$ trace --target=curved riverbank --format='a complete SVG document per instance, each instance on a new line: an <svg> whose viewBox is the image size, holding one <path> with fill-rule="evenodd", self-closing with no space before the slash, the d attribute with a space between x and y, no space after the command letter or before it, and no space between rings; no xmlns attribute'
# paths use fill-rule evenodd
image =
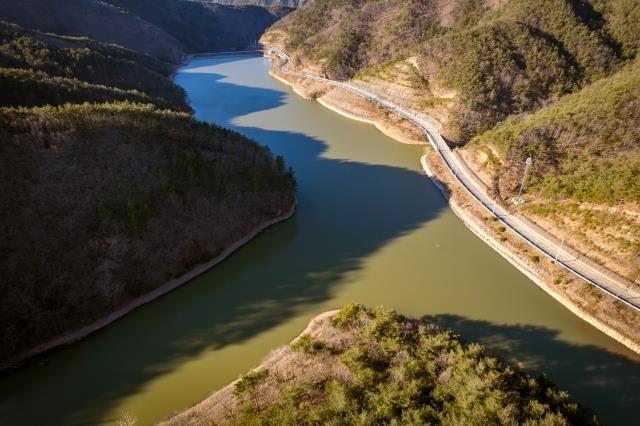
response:
<svg viewBox="0 0 640 426"><path fill-rule="evenodd" d="M28 351L22 353L0 367L0 370L13 367L20 363L58 347L72 344L85 338L121 318L131 311L156 299L189 282L217 265L269 227L286 220L292 217L297 206L297 200L295 197L292 205L285 213L264 222L255 227L244 237L229 246L217 256L205 263L196 266L188 272L181 276L171 280L149 292L130 301L117 310L98 320L77 330L58 337L35 347Z"/></svg>
<svg viewBox="0 0 640 426"><path fill-rule="evenodd" d="M607 335L640 355L640 344L621 333L601 320L582 309L568 298L552 287L544 277L540 270L536 270L535 266L528 262L520 255L501 242L467 210L460 205L456 199L452 197L448 190L437 178L429 164L428 157L425 153L420 159L421 165L427 176L429 176L448 202L449 206L456 216L479 238L489 245L505 259L529 278L539 287L574 314Z"/></svg>
<svg viewBox="0 0 640 426"><path fill-rule="evenodd" d="M180 71L175 81L186 91L199 119L225 125L269 147L295 169L299 203L293 218L267 231L214 268L183 287L136 310L78 344L55 350L5 374L0 385L0 417L8 424L82 424L113 425L125 413L136 417L139 425L151 425L196 404L259 364L266 354L295 338L315 315L356 301L369 306L385 305L403 314L458 331L470 341L479 342L511 363L535 374L546 374L578 398L598 410L606 423L631 425L640 383L640 357L569 312L470 232L451 211L437 189L425 177L418 161L425 147L397 143L373 127L340 116L315 102L307 102L268 74L270 60L257 58L198 59Z"/></svg>
<svg viewBox="0 0 640 426"><path fill-rule="evenodd" d="M203 400L191 407L179 412L156 425L160 426L199 425L218 424L222 421L229 420L232 408L235 403L234 396L234 387L242 378L237 378L213 393ZM329 322L340 310L331 310L322 313L312 318L306 327L291 342L272 351L256 366L247 373L263 370L277 370L279 366L286 366L291 358L295 353L290 347L303 336L308 335L312 337L317 337L322 334L323 329Z"/></svg>
<svg viewBox="0 0 640 426"><path fill-rule="evenodd" d="M348 118L375 126L380 132L393 139L402 143L412 145L429 145L420 134L416 134L407 128L399 128L391 123L385 123L379 116L379 111L365 111L365 108L357 108L361 111L356 112L353 104L356 100L356 95L351 94L338 88L333 88L330 93L305 90L294 83L279 75L271 68L269 74L276 79L291 87L292 91L305 99L311 100L315 100L326 108ZM338 92L343 92L341 96L350 98L351 110L344 108L342 102L345 98L330 96ZM368 100L358 99L364 104L370 104ZM404 120L401 120L412 128L415 127Z"/></svg>
<svg viewBox="0 0 640 426"><path fill-rule="evenodd" d="M602 294L594 293L595 290L584 281L576 277L566 277L563 269L541 256L528 254L528 248L521 249L518 241L510 241L504 236L490 238L490 224L481 220L482 212L472 212L474 202L464 193L450 177L446 170L429 170L428 163L441 161L436 158L429 160L426 155L421 158L421 163L427 174L445 196L452 210L468 228L541 288L575 315L633 351L640 354L640 333L636 332L633 326L640 318L640 314L611 298L602 299ZM397 127L387 119L378 117L373 113L367 118L350 111L351 106L348 98L339 103L329 103L321 101L321 97L314 97L320 104L348 118L373 124L388 136L402 143L408 143L404 137L398 137L397 132L381 130ZM280 71L273 67L269 73L292 87L295 93L305 97L304 81L279 75ZM532 265L522 256L536 257L538 265ZM452 191L445 189L444 185L451 186ZM334 88L327 91L332 92L340 89ZM470 208L460 207L464 203ZM377 107L371 105L372 110Z"/></svg>
<svg viewBox="0 0 640 426"><path fill-rule="evenodd" d="M546 378L533 378L525 371L502 362L500 354L488 354L484 348L429 322L405 317L382 305L372 309L359 304L350 304L338 311L329 311L314 317L303 332L288 344L273 351L259 365L194 406L160 423L164 426L223 424L239 424L280 421L289 424L348 422L365 416L370 424L403 423L408 418L422 422L444 423L455 415L463 425L481 418L480 423L494 423L498 413L514 412L505 423L538 423L551 418L564 424L600 424L599 419L593 411L576 403L566 391L561 391ZM379 410L384 401L397 401L400 397L405 404L392 410ZM469 399L484 400L492 401L480 409L482 402L469 406ZM376 363L376 375L371 375L372 358ZM506 392L517 396L509 399L499 398ZM372 394L385 395L385 399L371 397ZM526 410L534 404L541 410ZM425 407L436 408L429 415ZM428 380L433 386L421 386ZM406 393L407 388L419 391ZM292 402L291 395L300 395ZM368 378L363 384L362 375Z"/></svg>

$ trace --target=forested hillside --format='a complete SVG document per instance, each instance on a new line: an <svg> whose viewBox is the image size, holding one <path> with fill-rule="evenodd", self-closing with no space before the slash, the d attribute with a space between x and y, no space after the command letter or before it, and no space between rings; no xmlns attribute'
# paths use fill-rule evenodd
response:
<svg viewBox="0 0 640 426"><path fill-rule="evenodd" d="M295 199L295 179L281 158L275 158L268 149L232 131L194 120L182 90L171 81L172 67L154 57L86 38L45 34L0 21L0 233L0 335L4 336L0 352L0 365L38 345L79 329L117 310L133 299L213 258L264 223L290 211Z"/></svg>
<svg viewBox="0 0 640 426"><path fill-rule="evenodd" d="M524 194L526 202L520 211L580 251L634 281L640 276L640 113L638 52L640 48L640 2L633 0L414 0L399 2L388 0L318 0L303 6L273 25L263 37L263 42L281 46L292 55L292 66L340 79L350 79L395 100L406 107L438 119L442 126L442 133L495 194L508 206L519 191L527 156L533 160Z"/></svg>
<svg viewBox="0 0 640 426"><path fill-rule="evenodd" d="M297 10L274 25L265 38L277 40L281 34L285 48L296 57L321 63L329 76L339 79L348 79L371 67L410 56L415 57L419 73L435 89L442 87L456 92L456 102L450 109L449 135L456 141L465 141L490 128L511 114L537 109L551 99L577 90L587 84L615 72L623 62L635 56L640 38L640 29L633 25L633 17L639 14L637 1L621 0L593 4L568 0L547 0L540 2L525 0L495 1L439 0L412 0L407 2L379 1L319 0Z"/></svg>
<svg viewBox="0 0 640 426"><path fill-rule="evenodd" d="M284 14L287 10L276 8L269 9L256 6L242 6L234 7L200 2L173 0L106 0L110 3L132 12L149 22L153 23L178 40L186 48L187 52L211 52L223 50L241 50L259 39L264 30Z"/></svg>
<svg viewBox="0 0 640 426"><path fill-rule="evenodd" d="M3 94L7 99L2 102L14 105L28 105L34 103L26 98L34 98L34 91L24 89L26 85L32 84L35 91L49 85L49 89L41 93L47 97L35 101L41 104L60 104L65 98L58 98L51 88L51 81L56 80L60 83L52 83L62 91L66 87L76 86L74 91L89 90L86 84L107 86L96 91L109 92L114 100L123 97L114 88L127 91L137 91L139 97L144 93L149 99L154 98L159 106L170 105L177 109L188 110L183 91L172 83L168 78L171 72L171 67L151 57L115 46L101 44L85 38L60 36L24 30L14 25L0 22L0 67L4 69L1 77L3 85L9 88ZM21 69L27 72L8 71L9 69Z"/></svg>
<svg viewBox="0 0 640 426"><path fill-rule="evenodd" d="M274 159L268 150L234 132L197 122L188 115L129 103L108 104L0 110L0 180L3 189L0 193L0 220L3 224L0 234L0 332L3 337L0 361L41 342L88 323L118 308L129 299L147 292L213 257L262 222L282 214L293 202L294 179L281 159Z"/></svg>
<svg viewBox="0 0 640 426"><path fill-rule="evenodd" d="M529 192L535 192L546 198L573 198L579 201L614 204L629 202L640 202L640 149L638 140L640 119L640 61L636 60L611 77L604 78L533 113L520 115L506 121L471 141L468 149L491 148L496 155L487 166L492 167L499 182L497 186L504 195L509 196L518 188L525 158L529 156L536 158L536 166L532 171L528 184Z"/></svg>
<svg viewBox="0 0 640 426"><path fill-rule="evenodd" d="M594 414L574 401L567 392L559 390L545 377L533 378L489 356L479 344L466 344L450 331L440 330L427 322L406 318L387 308L368 309L360 305L351 304L330 315L324 314L314 319L305 332L287 347L273 351L263 364L193 408L167 421L163 426L178 426L190 424L279 425L333 424L342 425L591 425L600 423Z"/></svg>
<svg viewBox="0 0 640 426"><path fill-rule="evenodd" d="M138 90L124 90L119 88L89 83L76 79L49 75L41 71L35 71L28 69L6 68L0 68L0 91L2 95L4 106L25 106L60 105L67 103L126 101L134 103L154 104L161 108L177 107L168 100L151 96Z"/></svg>
<svg viewBox="0 0 640 426"><path fill-rule="evenodd" d="M170 62L179 62L185 53L207 52L242 49L257 40L265 29L285 13L286 9L251 6L237 7L178 0L104 0L57 0L53 2L46 0L0 0L0 19L15 23L26 28L72 36L85 36L98 41L117 44Z"/></svg>

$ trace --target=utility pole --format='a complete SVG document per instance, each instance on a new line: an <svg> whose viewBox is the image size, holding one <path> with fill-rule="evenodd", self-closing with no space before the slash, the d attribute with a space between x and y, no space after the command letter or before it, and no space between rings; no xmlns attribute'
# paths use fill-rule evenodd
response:
<svg viewBox="0 0 640 426"><path fill-rule="evenodd" d="M525 162L525 169L523 175L519 192L518 197L520 197L524 186L528 170L532 163L532 158L530 157L528 157Z"/></svg>
<svg viewBox="0 0 640 426"><path fill-rule="evenodd" d="M519 206L525 203L521 196L526 180L528 170L532 163L532 158L528 157L525 162L525 168L522 179L519 191L518 196L512 198L512 201L514 205Z"/></svg>
<svg viewBox="0 0 640 426"><path fill-rule="evenodd" d="M559 248L556 254L554 261L554 263L557 263L558 258L561 250L562 250L565 241L564 237Z"/></svg>

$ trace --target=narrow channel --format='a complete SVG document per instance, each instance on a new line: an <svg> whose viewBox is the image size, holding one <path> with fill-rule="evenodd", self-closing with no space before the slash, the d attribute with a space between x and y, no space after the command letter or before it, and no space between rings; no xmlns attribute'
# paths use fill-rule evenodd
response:
<svg viewBox="0 0 640 426"><path fill-rule="evenodd" d="M0 380L0 425L62 424L111 424L125 411L136 415L140 425L150 424L195 403L249 369L273 349L293 339L314 315L353 301L373 305L384 304L410 316L422 317L460 332L465 339L480 341L515 364L535 373L548 373L577 399L594 407L608 424L629 424L640 401L640 358L571 314L471 233L450 211L435 187L422 173L418 160L425 147L403 145L381 134L372 126L350 120L294 94L288 87L268 75L269 61L259 56L194 60L178 72L175 81L185 89L198 118L235 129L267 145L294 167L299 184L299 207L294 218L265 232L216 268L187 285L137 310L79 344L51 352L4 376Z"/></svg>

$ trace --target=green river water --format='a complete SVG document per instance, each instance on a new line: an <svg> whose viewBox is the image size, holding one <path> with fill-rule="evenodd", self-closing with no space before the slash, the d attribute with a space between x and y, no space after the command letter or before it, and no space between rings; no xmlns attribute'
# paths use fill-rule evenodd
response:
<svg viewBox="0 0 640 426"><path fill-rule="evenodd" d="M198 59L179 70L175 81L185 88L198 118L235 129L269 146L294 167L299 184L299 207L293 219L269 229L214 269L185 286L137 310L80 343L47 354L0 378L0 425L73 425L114 423L123 411L136 415L140 425L150 424L197 402L255 365L271 350L293 339L314 315L353 301L373 305L384 304L410 316L422 317L460 332L466 340L478 340L516 365L522 365L534 374L546 373L578 399L596 409L607 424L635 424L633 414L640 401L640 358L570 313L476 237L454 216L432 183L422 174L418 160L425 147L404 145L385 136L370 125L353 121L295 95L289 88L268 75L269 60L257 57Z"/></svg>

